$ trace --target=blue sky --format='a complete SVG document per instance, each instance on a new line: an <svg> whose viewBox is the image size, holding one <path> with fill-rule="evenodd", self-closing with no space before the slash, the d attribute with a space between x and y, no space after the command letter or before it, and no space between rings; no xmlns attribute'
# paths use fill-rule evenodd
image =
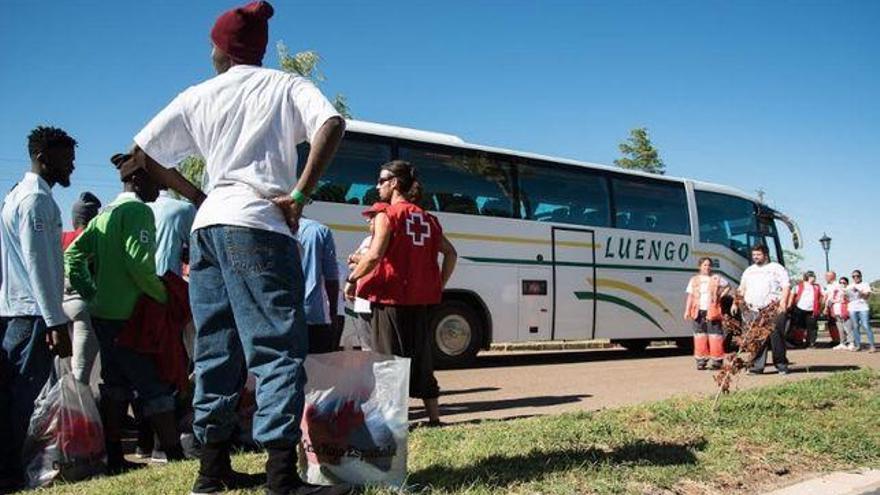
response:
<svg viewBox="0 0 880 495"><path fill-rule="evenodd" d="M804 267L821 269L825 261L817 239L826 231L833 238L831 260L839 272L862 266L868 280L880 279L880 222L877 211L880 129L880 2L750 1L588 2L530 1L276 2L266 66L277 66L274 43L283 39L293 51L315 49L323 56L324 92L347 94L356 118L457 134L473 142L609 164L618 156L617 145L634 126L647 126L671 174L726 184L750 192L763 188L770 203L799 220L806 242ZM27 168L26 135L37 123L62 126L80 141L73 187L55 192L64 214L80 191L88 189L109 201L120 189L107 157L130 146L132 136L179 91L211 76L209 31L216 16L235 2L177 1L146 2L114 1L6 1L0 19L0 190L7 191Z"/></svg>

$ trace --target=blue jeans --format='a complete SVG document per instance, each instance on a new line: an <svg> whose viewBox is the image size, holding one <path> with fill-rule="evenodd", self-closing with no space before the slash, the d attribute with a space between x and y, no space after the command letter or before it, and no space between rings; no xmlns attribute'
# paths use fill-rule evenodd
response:
<svg viewBox="0 0 880 495"><path fill-rule="evenodd" d="M0 467L20 468L22 447L33 410L34 402L47 381L53 368L53 356L46 342L47 328L43 318L34 316L22 316L6 318L6 329L2 341L2 353L0 353L0 376L3 380L0 389L0 408L6 409L0 413L1 418L0 429Z"/></svg>
<svg viewBox="0 0 880 495"><path fill-rule="evenodd" d="M223 442L229 439L237 423L236 409L248 370L257 378L256 396L257 408L253 421L253 439L263 447L292 448L299 441L306 377L303 365L308 350L308 338L304 308L304 280L296 240L281 234L251 228L217 225L199 229L192 234L190 245L190 297L196 332L194 356L196 378L193 427L196 438L203 444Z"/></svg>
<svg viewBox="0 0 880 495"><path fill-rule="evenodd" d="M875 344L875 337L872 329L870 325L870 310L864 310L860 311L851 311L851 327L854 343L857 349L861 344L860 328L864 328L867 336L869 345L874 348Z"/></svg>
<svg viewBox="0 0 880 495"><path fill-rule="evenodd" d="M101 396L119 402L130 401L132 389L136 392L145 417L174 410L175 406L174 395L174 387L160 379L156 363L152 357L116 344L116 338L125 326L126 321L101 319L92 317L92 322L99 345L101 360L101 375L103 382L101 386Z"/></svg>

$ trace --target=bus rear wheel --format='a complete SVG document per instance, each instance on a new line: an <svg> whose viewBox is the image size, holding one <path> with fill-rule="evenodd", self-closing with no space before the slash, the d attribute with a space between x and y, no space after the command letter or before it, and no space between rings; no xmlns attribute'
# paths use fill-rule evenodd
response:
<svg viewBox="0 0 880 495"><path fill-rule="evenodd" d="M481 347L483 331L481 319L473 308L461 301L450 300L442 303L433 309L429 318L429 327L436 368L445 368L462 366L472 363Z"/></svg>

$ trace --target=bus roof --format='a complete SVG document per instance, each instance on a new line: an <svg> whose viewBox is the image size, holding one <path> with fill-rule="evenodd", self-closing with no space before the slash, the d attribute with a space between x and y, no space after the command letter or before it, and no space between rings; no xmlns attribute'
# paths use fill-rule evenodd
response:
<svg viewBox="0 0 880 495"><path fill-rule="evenodd" d="M347 120L347 129L351 131L409 140L456 147L546 161L610 171L632 175L679 182L691 181L695 189L731 195L759 203L758 199L738 189L718 184L664 175L660 176L653 174L600 164L555 157L534 153L513 150L470 143L455 135L357 120Z"/></svg>

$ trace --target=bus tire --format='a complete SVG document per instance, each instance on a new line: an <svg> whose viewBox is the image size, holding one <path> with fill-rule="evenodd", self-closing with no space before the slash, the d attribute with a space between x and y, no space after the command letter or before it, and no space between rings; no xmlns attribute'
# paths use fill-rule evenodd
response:
<svg viewBox="0 0 880 495"><path fill-rule="evenodd" d="M628 351L634 353L640 353L644 352L650 343L650 341L646 339L630 339L628 340L624 340L616 342L622 347Z"/></svg>
<svg viewBox="0 0 880 495"><path fill-rule="evenodd" d="M475 309L462 301L452 300L447 300L434 308L429 315L429 327L433 354L436 368L446 368L462 366L472 363L481 347L483 339L482 321Z"/></svg>

